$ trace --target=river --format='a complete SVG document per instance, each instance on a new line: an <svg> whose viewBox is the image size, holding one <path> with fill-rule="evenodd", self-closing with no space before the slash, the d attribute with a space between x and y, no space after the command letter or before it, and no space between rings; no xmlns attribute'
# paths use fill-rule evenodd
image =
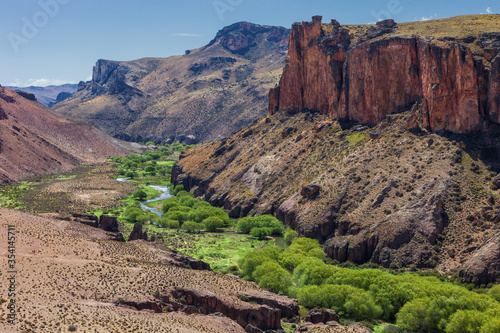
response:
<svg viewBox="0 0 500 333"><path fill-rule="evenodd" d="M147 185L150 187L160 192L160 196L153 199L147 200L140 203L142 209L149 211L157 215L161 218L163 214L155 209L150 207L145 204L149 203L164 200L174 196L170 193L170 189L166 186L152 185ZM285 239L281 236L277 237L273 237L273 244L285 250L288 246L284 240ZM133 183L126 178L117 178L116 180L120 182ZM236 231L226 231L223 233L243 233ZM162 226L150 221L155 225L159 227L163 227Z"/></svg>
<svg viewBox="0 0 500 333"><path fill-rule="evenodd" d="M147 185L150 187L160 192L160 196L156 197L156 198L144 201L140 203L142 209L145 210L149 211L157 215L161 218L163 214L155 209L148 206L146 205L149 203L155 202L167 199L172 197L174 196L170 193L170 189L166 186L152 185ZM126 178L117 178L116 180L120 182L133 183Z"/></svg>

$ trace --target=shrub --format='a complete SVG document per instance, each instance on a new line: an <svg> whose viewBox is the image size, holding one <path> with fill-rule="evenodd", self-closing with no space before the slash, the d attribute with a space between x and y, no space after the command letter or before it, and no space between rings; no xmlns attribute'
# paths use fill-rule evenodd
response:
<svg viewBox="0 0 500 333"><path fill-rule="evenodd" d="M144 201L147 197L147 193L144 190L140 189L133 192L132 196L138 200L140 201Z"/></svg>
<svg viewBox="0 0 500 333"><path fill-rule="evenodd" d="M297 236L298 235L296 231L288 227L287 227L284 232L284 239L286 243L286 244L290 245L292 242Z"/></svg>
<svg viewBox="0 0 500 333"><path fill-rule="evenodd" d="M190 221L189 222L185 222L182 226L182 229L186 230L190 232L195 232L200 231L205 229L205 227L202 223L198 223Z"/></svg>
<svg viewBox="0 0 500 333"><path fill-rule="evenodd" d="M222 209L221 208L213 207L209 206L211 207L202 207L195 210L191 212L190 217L191 220L193 220L197 222L201 222L206 219L214 216L220 218L224 223L225 224L229 221L229 217L227 213Z"/></svg>
<svg viewBox="0 0 500 333"><path fill-rule="evenodd" d="M164 227L172 229L176 229L180 228L180 224L179 221L167 219L168 218L161 218L158 222L158 224L162 225Z"/></svg>
<svg viewBox="0 0 500 333"><path fill-rule="evenodd" d="M192 197L188 196L183 196L179 197L179 201L178 199L180 205L185 206L192 208L199 200L196 199Z"/></svg>
<svg viewBox="0 0 500 333"><path fill-rule="evenodd" d="M481 329L484 324L490 318L483 313L476 310L460 310L451 316L449 322L446 326L446 333L470 333L483 332Z"/></svg>
<svg viewBox="0 0 500 333"><path fill-rule="evenodd" d="M256 251L252 251L245 254L242 258L238 260L238 265L242 272L244 278L248 279L252 279L253 273L256 267L267 261L277 261L280 255L281 251L278 247L266 247Z"/></svg>
<svg viewBox="0 0 500 333"><path fill-rule="evenodd" d="M252 275L255 281L262 287L270 290L276 293L287 293L288 289L292 284L292 280L289 272L284 269L277 263L273 261L267 261L262 264L256 267L256 268Z"/></svg>
<svg viewBox="0 0 500 333"><path fill-rule="evenodd" d="M163 213L167 213L172 207L179 206L179 204L178 199L174 197L175 198L172 198L166 199L162 205L161 210Z"/></svg>
<svg viewBox="0 0 500 333"><path fill-rule="evenodd" d="M125 174L124 176L127 178L131 178L132 179L136 176L134 172L130 170L128 170Z"/></svg>
<svg viewBox="0 0 500 333"><path fill-rule="evenodd" d="M204 224L207 230L210 231L214 231L218 229L218 228L222 228L224 225L224 221L220 218L216 216L212 216L203 220L202 224Z"/></svg>
<svg viewBox="0 0 500 333"><path fill-rule="evenodd" d="M488 296L497 301L498 302L500 302L500 285L495 285L497 286L493 286L488 292Z"/></svg>
<svg viewBox="0 0 500 333"><path fill-rule="evenodd" d="M257 238L261 240L266 238L267 237L272 235L272 231L274 231L270 228L264 227L255 227L251 229L250 234L252 236Z"/></svg>
<svg viewBox="0 0 500 333"><path fill-rule="evenodd" d="M169 209L168 213L165 214L164 217L171 220L175 220L179 222L182 226L182 223L188 220L188 214L184 212L178 211L170 211Z"/></svg>
<svg viewBox="0 0 500 333"><path fill-rule="evenodd" d="M237 224L237 229L243 232L248 233L254 228L270 228L272 231L272 235L281 235L284 227L282 223L272 215L261 215L263 216L250 217L246 217L239 220Z"/></svg>
<svg viewBox="0 0 500 333"><path fill-rule="evenodd" d="M173 195L175 195L176 196L179 192L184 191L184 186L181 184L177 185L176 185L173 191Z"/></svg>

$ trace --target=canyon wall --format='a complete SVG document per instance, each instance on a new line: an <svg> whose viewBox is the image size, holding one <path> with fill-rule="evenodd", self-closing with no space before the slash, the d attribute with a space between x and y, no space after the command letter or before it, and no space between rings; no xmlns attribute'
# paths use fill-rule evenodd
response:
<svg viewBox="0 0 500 333"><path fill-rule="evenodd" d="M380 23L356 40L349 35L349 31L335 21L330 24L321 24L321 17L315 16L312 22L294 23L289 40L289 51L280 84L269 92L269 114L279 111L317 111L334 119L346 118L363 124L376 125L388 114L408 109L417 102L425 126L432 131L447 130L457 133L471 133L484 130L489 123L499 123L499 83L500 47L487 49L491 61L475 55L457 39L449 38L445 41L431 37L413 36L398 36L393 34L397 25L391 20ZM488 34L489 41L500 39L500 34Z"/></svg>

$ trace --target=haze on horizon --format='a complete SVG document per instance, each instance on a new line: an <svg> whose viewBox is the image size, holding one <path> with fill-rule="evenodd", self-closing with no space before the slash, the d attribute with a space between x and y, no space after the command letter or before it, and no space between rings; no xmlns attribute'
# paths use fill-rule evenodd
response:
<svg viewBox="0 0 500 333"><path fill-rule="evenodd" d="M0 60L2 64L0 68L0 85L31 86L42 86L72 83L90 79L92 67L98 59L131 60L146 57L164 57L183 54L185 50L197 48L207 44L221 28L240 21L247 21L258 24L290 27L294 22L310 20L313 15L322 15L325 22L335 18L342 24L362 24L373 23L381 19L392 18L399 22L435 19L468 14L484 14L499 13L500 7L496 1L489 0L467 1L393 0L359 1L355 3L337 0L290 1L246 0L199 0L177 1L151 0L146 2L110 0L26 0L21 3L17 0L4 0L0 17Z"/></svg>

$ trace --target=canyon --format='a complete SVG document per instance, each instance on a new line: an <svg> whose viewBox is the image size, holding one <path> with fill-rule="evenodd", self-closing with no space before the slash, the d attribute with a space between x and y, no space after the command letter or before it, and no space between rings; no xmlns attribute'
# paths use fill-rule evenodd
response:
<svg viewBox="0 0 500 333"><path fill-rule="evenodd" d="M496 236L499 192L492 180L500 170L498 128L498 78L500 23L498 15L466 16L428 22L396 23L391 20L380 22L375 26L342 26L335 20L323 25L319 16L312 21L294 24L289 38L289 51L280 84L269 91L269 116L225 139L197 147L184 153L173 170L172 181L215 205L223 207L234 217L264 214L273 214L301 235L318 239L329 256L339 262L370 263L386 267L431 268L459 275L462 281L485 285L498 277L498 240ZM485 260L475 269L480 258Z"/></svg>

